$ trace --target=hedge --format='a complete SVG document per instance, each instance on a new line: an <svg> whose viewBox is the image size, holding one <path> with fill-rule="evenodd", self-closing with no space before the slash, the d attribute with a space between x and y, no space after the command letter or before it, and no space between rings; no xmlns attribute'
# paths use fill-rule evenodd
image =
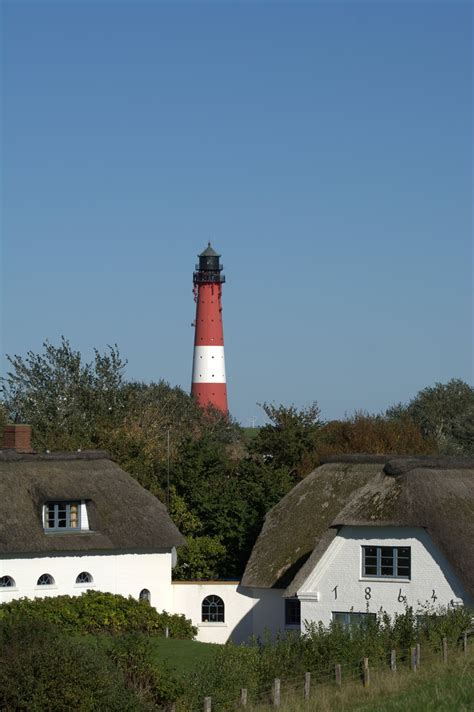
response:
<svg viewBox="0 0 474 712"><path fill-rule="evenodd" d="M140 632L163 636L168 627L170 637L180 639L193 639L197 633L197 629L184 615L170 614L164 611L160 613L147 602L114 594L89 590L80 596L71 596L67 595L34 599L22 598L0 605L0 621L11 622L22 620L41 620L60 626L63 631L81 633L93 633L106 632L115 634L120 633Z"/></svg>

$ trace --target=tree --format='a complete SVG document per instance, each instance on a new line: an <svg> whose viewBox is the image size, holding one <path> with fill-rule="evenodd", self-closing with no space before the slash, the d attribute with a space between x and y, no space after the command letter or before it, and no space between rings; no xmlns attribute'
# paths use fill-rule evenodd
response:
<svg viewBox="0 0 474 712"><path fill-rule="evenodd" d="M197 566L201 567L203 547L208 549L214 558L213 568L221 577L240 576L256 537L260 531L265 513L291 488L292 482L287 470L283 468L277 469L258 458L249 456L236 461L231 458L229 452L212 434L206 433L201 439L195 440L189 438L182 443L172 469L172 516L185 535L189 533L191 544L181 556L187 565L186 571L180 568L180 575L186 575ZM199 537L209 537L213 540L208 539L198 542ZM219 549L214 545L220 543L224 548Z"/></svg>
<svg viewBox="0 0 474 712"><path fill-rule="evenodd" d="M330 421L322 427L319 433L317 450L319 457L324 457L347 453L396 454L430 454L437 451L436 443L431 439L424 437L418 425L405 415L396 420L390 419L381 415L370 415L361 411L342 421Z"/></svg>
<svg viewBox="0 0 474 712"><path fill-rule="evenodd" d="M173 573L173 578L179 580L206 579L218 578L220 572L222 568L222 562L226 559L227 551L219 536L209 536L205 534L205 527L196 514L189 509L184 499L177 494L176 488L173 484L170 489L170 515L180 531L186 538L186 546L178 548L178 561Z"/></svg>
<svg viewBox="0 0 474 712"><path fill-rule="evenodd" d="M186 539L186 545L178 550L178 561L173 573L173 579L178 580L210 580L219 578L222 570L222 563L227 557L227 550L218 537L213 537L205 535L198 537L188 536Z"/></svg>
<svg viewBox="0 0 474 712"><path fill-rule="evenodd" d="M388 419L399 421L403 417L407 417L419 426L422 433L425 437L434 439L440 452L448 454L468 454L474 452L474 388L460 379L452 379L445 384L437 383L431 387L423 388L406 406L400 403L388 409L387 414Z"/></svg>
<svg viewBox="0 0 474 712"><path fill-rule="evenodd" d="M307 407L300 410L293 406L274 405L265 403L261 406L270 422L261 428L251 444L251 451L260 454L267 462L271 462L275 468L286 467L292 476L303 476L313 469L315 462L315 449L318 432L322 425L318 403L314 402Z"/></svg>
<svg viewBox="0 0 474 712"><path fill-rule="evenodd" d="M94 349L94 361L83 364L80 352L73 350L68 340L62 337L60 345L56 347L48 341L44 341L42 354L28 352L25 358L17 355L6 357L13 368L1 381L4 406L10 421L27 423L33 426L33 443L39 449L72 449L98 446L98 432L103 427L109 427L123 418L124 398L123 373L126 363L121 358L117 346L109 346L104 354Z"/></svg>

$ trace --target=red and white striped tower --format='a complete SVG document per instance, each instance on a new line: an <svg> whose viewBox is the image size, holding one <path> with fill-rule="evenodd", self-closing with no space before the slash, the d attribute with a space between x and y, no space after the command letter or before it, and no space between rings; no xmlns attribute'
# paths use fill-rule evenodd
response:
<svg viewBox="0 0 474 712"><path fill-rule="evenodd" d="M228 412L224 349L222 310L222 285L225 281L225 277L221 273L223 268L219 261L220 255L216 253L209 242L207 247L199 256L199 262L193 275L194 293L196 304L195 335L192 382L191 392L201 406L212 405L224 413Z"/></svg>

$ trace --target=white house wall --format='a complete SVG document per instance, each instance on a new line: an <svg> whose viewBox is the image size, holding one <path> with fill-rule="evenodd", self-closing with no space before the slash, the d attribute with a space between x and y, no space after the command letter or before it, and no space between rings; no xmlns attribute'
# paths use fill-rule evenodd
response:
<svg viewBox="0 0 474 712"><path fill-rule="evenodd" d="M103 591L138 598L141 589L148 589L151 594L151 604L159 610L172 611L173 601L171 583L171 550L153 553L111 553L63 554L44 556L3 557L0 563L0 576L11 576L17 585L13 588L0 588L0 603L22 597L30 598L63 595L78 595L88 589ZM46 573L52 575L55 582L53 586L36 586L39 576ZM78 574L85 571L90 573L94 583L75 584Z"/></svg>
<svg viewBox="0 0 474 712"><path fill-rule="evenodd" d="M447 604L453 600L459 603L468 601L468 597L445 558L433 543L427 531L422 528L373 527L343 527L298 592L298 597L301 601L301 617L303 630L305 620L319 622L328 625L331 621L333 612L376 613L383 610L391 614L405 611L404 600L413 607L428 602L436 605ZM391 578L362 577L362 549L363 545L411 547L411 577L409 581Z"/></svg>
<svg viewBox="0 0 474 712"><path fill-rule="evenodd" d="M275 589L250 589L241 587L238 581L222 582L223 581L209 582L173 581L174 612L184 614L198 629L197 641L214 643L224 643L231 639L237 643L245 641L254 635L262 635L266 629L273 633L284 626L284 606L283 591ZM218 596L224 601L224 623L203 623L201 615L202 602L209 594Z"/></svg>

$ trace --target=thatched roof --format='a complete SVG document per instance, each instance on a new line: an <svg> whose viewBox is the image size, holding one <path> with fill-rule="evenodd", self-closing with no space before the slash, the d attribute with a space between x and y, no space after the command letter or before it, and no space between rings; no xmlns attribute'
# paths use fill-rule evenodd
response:
<svg viewBox="0 0 474 712"><path fill-rule="evenodd" d="M351 463L334 462L325 464L315 470L293 488L266 516L264 524L247 564L242 581L245 586L269 588L286 588L291 582L316 548L321 546L324 551L336 532L328 530L332 521L349 499L354 491L363 486L380 471L380 464L371 462L355 465Z"/></svg>
<svg viewBox="0 0 474 712"><path fill-rule="evenodd" d="M74 453L22 454L9 450L0 451L0 554L99 551L119 550L124 551L154 551L184 544L183 538L171 520L163 504L155 497L145 490L102 451L87 451ZM90 532L54 533L44 534L42 520L42 507L46 501L63 501L86 500L90 527Z"/></svg>
<svg viewBox="0 0 474 712"><path fill-rule="evenodd" d="M455 573L470 595L474 598L474 458L432 457L400 458L390 460L384 465L367 456L344 456L341 462L327 463L318 468L300 483L268 513L244 574L243 584L248 586L286 588L286 595L294 595L321 557L341 526L379 526L424 527L451 565Z"/></svg>

